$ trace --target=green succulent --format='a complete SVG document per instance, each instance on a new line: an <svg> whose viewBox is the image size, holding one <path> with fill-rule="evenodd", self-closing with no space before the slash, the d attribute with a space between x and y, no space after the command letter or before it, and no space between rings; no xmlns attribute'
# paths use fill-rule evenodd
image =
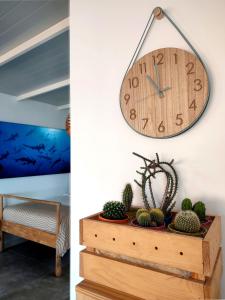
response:
<svg viewBox="0 0 225 300"><path fill-rule="evenodd" d="M192 210L192 202L189 198L185 198L182 202L181 207L182 210Z"/></svg>
<svg viewBox="0 0 225 300"><path fill-rule="evenodd" d="M206 217L206 208L204 203L200 201L199 201L195 203L192 209L198 216L200 220L201 221L205 221Z"/></svg>
<svg viewBox="0 0 225 300"><path fill-rule="evenodd" d="M118 201L109 201L105 203L103 207L103 217L108 219L117 220L125 219L126 215L126 209L123 203Z"/></svg>
<svg viewBox="0 0 225 300"><path fill-rule="evenodd" d="M164 215L161 209L159 208L154 208L150 210L151 221L155 224L155 222L157 226L163 225L164 223Z"/></svg>
<svg viewBox="0 0 225 300"><path fill-rule="evenodd" d="M148 210L144 208L141 208L137 210L136 215L136 219L138 219L138 216L142 213L144 212L149 213L149 210Z"/></svg>
<svg viewBox="0 0 225 300"><path fill-rule="evenodd" d="M144 227L149 227L151 223L151 217L149 212L143 212L141 213L140 213L137 219L138 224Z"/></svg>
<svg viewBox="0 0 225 300"><path fill-rule="evenodd" d="M126 184L126 185L123 192L122 201L125 206L126 210L126 212L130 211L131 206L133 198L133 193L131 184Z"/></svg>
<svg viewBox="0 0 225 300"><path fill-rule="evenodd" d="M199 232L200 228L200 221L197 215L194 211L188 210L183 210L185 211L180 211L180 212L176 214L174 221L174 226L176 230L189 233L194 233Z"/></svg>

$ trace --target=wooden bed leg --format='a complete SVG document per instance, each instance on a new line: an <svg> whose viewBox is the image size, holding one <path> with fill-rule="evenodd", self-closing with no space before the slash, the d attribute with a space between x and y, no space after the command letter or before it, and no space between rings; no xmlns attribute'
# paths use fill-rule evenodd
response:
<svg viewBox="0 0 225 300"><path fill-rule="evenodd" d="M62 267L61 256L56 253L56 257L55 268L55 275L56 277L60 277L62 274Z"/></svg>

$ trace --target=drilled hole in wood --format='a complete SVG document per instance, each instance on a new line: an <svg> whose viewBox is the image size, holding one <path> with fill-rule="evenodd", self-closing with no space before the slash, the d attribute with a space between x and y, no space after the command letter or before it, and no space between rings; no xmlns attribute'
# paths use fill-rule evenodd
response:
<svg viewBox="0 0 225 300"><path fill-rule="evenodd" d="M135 241L134 243L133 241L133 245L136 245Z"/></svg>
<svg viewBox="0 0 225 300"><path fill-rule="evenodd" d="M159 247L155 246L155 250L158 250L158 248Z"/></svg>
<svg viewBox="0 0 225 300"><path fill-rule="evenodd" d="M97 238L97 234L95 234L96 239Z"/></svg>
<svg viewBox="0 0 225 300"><path fill-rule="evenodd" d="M181 257L183 254L183 252L180 252Z"/></svg>
<svg viewBox="0 0 225 300"><path fill-rule="evenodd" d="M113 242L114 241L117 239L113 238Z"/></svg>

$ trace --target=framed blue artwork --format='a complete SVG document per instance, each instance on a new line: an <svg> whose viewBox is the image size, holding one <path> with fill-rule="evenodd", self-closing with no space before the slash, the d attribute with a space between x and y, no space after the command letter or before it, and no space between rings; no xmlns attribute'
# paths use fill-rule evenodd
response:
<svg viewBox="0 0 225 300"><path fill-rule="evenodd" d="M0 179L7 178L43 175L66 173L70 173L70 138L66 132L66 130L60 129L20 124L5 122L0 122Z"/></svg>

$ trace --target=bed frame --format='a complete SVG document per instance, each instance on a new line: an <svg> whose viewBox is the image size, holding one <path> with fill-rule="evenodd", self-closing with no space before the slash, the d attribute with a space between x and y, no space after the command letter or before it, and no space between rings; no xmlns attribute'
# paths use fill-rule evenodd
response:
<svg viewBox="0 0 225 300"><path fill-rule="evenodd" d="M51 247L56 249L56 245L57 237L59 233L60 223L60 212L61 204L55 201L51 201L39 200L25 197L6 194L0 194L0 252L4 251L4 233L8 233L29 240ZM51 233L39 229L33 228L19 224L7 221L4 221L3 216L3 205L4 199L13 199L25 201L29 201L31 203L38 203L55 206L56 208L56 233ZM55 263L55 276L59 278L62 274L62 270L61 257L56 252Z"/></svg>

